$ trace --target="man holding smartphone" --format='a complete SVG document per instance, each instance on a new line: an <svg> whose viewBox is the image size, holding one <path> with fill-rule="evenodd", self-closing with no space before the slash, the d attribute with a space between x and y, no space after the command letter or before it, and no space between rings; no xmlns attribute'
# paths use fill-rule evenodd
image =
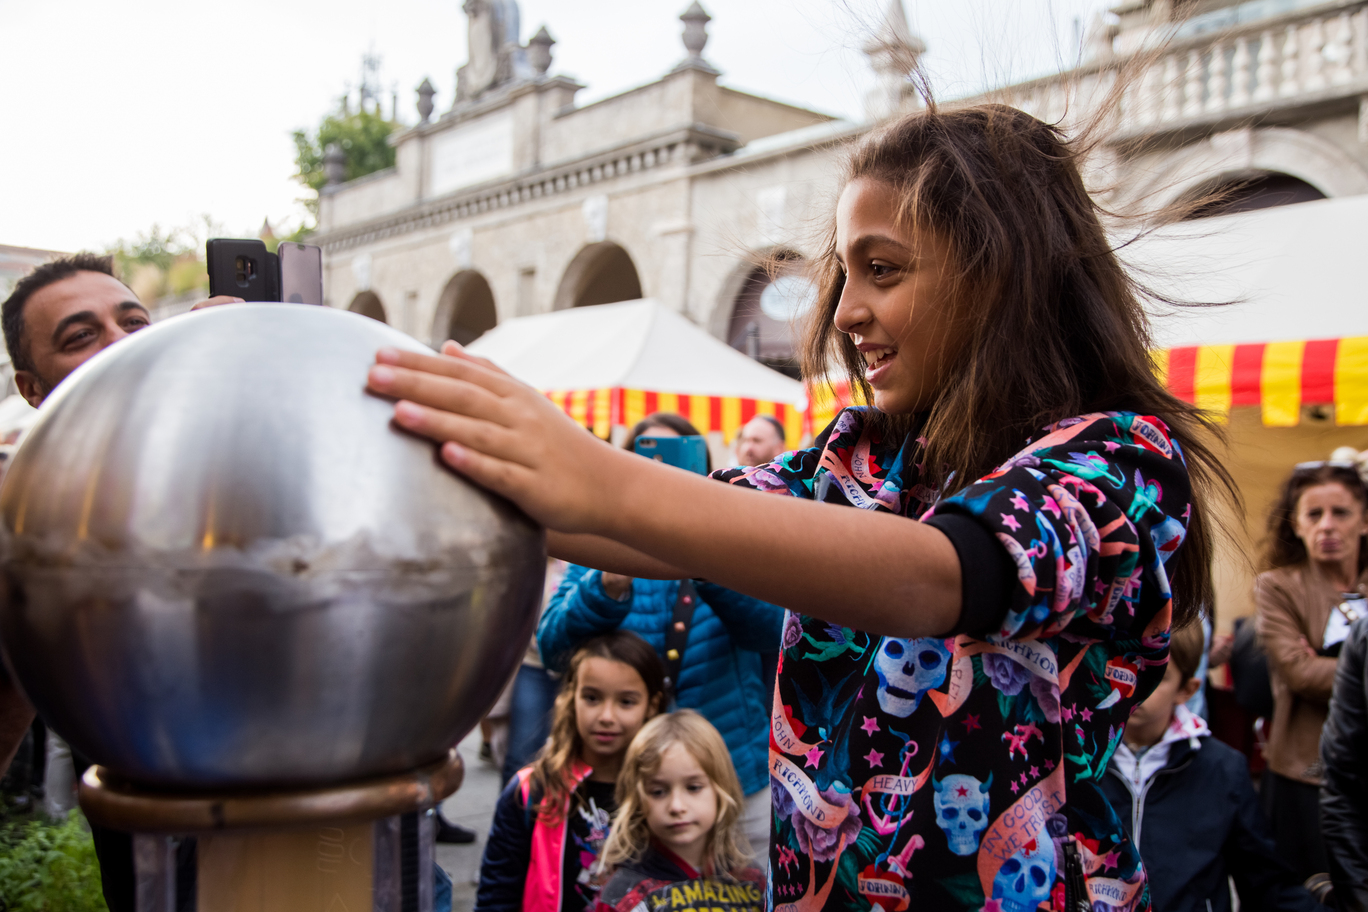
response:
<svg viewBox="0 0 1368 912"><path fill-rule="evenodd" d="M38 266L16 285L13 292L0 308L0 319L20 395L37 408L57 384L93 355L130 334L151 324L151 315L132 290L114 276L111 257L87 253L80 253ZM223 294L198 303L191 309L243 301Z"/></svg>
<svg viewBox="0 0 1368 912"><path fill-rule="evenodd" d="M38 266L16 285L11 295L0 306L0 322L20 393L34 408L40 405L61 381L101 350L152 324L151 315L131 289L114 276L112 258L90 253L80 253ZM131 845L128 835L93 826L107 902L112 912L132 911L134 902ZM5 772L33 720L34 712L0 665L0 776ZM243 300L222 294L197 303L195 309Z"/></svg>

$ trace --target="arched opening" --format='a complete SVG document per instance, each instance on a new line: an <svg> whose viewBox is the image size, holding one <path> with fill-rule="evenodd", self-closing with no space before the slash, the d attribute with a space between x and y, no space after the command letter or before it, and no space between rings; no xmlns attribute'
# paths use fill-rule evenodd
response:
<svg viewBox="0 0 1368 912"><path fill-rule="evenodd" d="M497 316L492 289L483 275L476 270L464 270L453 276L446 285L440 297L432 332L434 347L447 339L466 345L478 338L497 324Z"/></svg>
<svg viewBox="0 0 1368 912"><path fill-rule="evenodd" d="M1244 212L1317 200L1326 198L1323 192L1302 179L1278 172L1257 172L1247 175L1230 175L1203 185L1187 194L1186 202L1198 204L1184 219L1188 220Z"/></svg>
<svg viewBox="0 0 1368 912"><path fill-rule="evenodd" d="M368 317L383 323L388 322L384 306L377 295L369 290L358 294L352 301L348 309L352 312Z"/></svg>
<svg viewBox="0 0 1368 912"><path fill-rule="evenodd" d="M734 299L731 318L726 331L726 339L731 346L766 365L796 379L800 379L797 351L800 320L816 300L816 287L804 272L804 262L797 253L781 251L773 255L770 264L751 267Z"/></svg>
<svg viewBox="0 0 1368 912"><path fill-rule="evenodd" d="M586 247L578 253L567 268L556 295L555 309L589 306L638 299L643 296L641 284L635 265L626 250L614 243L606 241Z"/></svg>

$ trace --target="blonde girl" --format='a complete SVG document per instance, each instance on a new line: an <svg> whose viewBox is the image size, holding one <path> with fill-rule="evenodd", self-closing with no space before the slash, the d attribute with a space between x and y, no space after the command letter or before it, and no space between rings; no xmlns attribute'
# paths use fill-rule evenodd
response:
<svg viewBox="0 0 1368 912"><path fill-rule="evenodd" d="M629 747L617 785L618 810L600 860L600 869L617 868L600 895L595 912L629 912L644 902L649 909L678 898L684 905L735 910L759 910L763 903L761 872L751 866L748 848L740 824L744 797L727 748L718 731L699 713L687 709L655 718L644 727Z"/></svg>
<svg viewBox="0 0 1368 912"><path fill-rule="evenodd" d="M617 631L585 642L572 654L561 691L555 701L551 734L535 761L511 779L498 800L482 862L475 909L481 912L581 912L593 904L599 884L591 874L616 805L616 782L627 748L644 723L658 712L663 702L664 668L653 648L633 632Z"/></svg>

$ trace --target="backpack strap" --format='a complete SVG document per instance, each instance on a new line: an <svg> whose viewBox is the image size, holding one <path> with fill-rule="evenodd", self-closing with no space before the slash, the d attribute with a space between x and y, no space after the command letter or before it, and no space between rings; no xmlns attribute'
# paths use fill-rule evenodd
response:
<svg viewBox="0 0 1368 912"><path fill-rule="evenodd" d="M671 621L665 636L666 691L672 700L676 695L680 673L682 668L683 656L694 613L698 603L698 594L692 579L684 579L680 581Z"/></svg>

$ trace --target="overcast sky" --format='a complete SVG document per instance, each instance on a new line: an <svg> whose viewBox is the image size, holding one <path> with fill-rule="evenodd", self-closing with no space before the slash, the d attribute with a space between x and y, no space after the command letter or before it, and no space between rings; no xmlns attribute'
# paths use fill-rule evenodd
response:
<svg viewBox="0 0 1368 912"><path fill-rule="evenodd" d="M235 0L231 3L189 3L184 0L0 0L0 243L61 250L100 249L159 224L164 228L189 224L205 213L232 233L254 235L263 218L289 226L303 216L293 172L292 130L312 127L359 78L361 56L371 48L379 56L386 98L397 87L401 120L416 121L414 88L427 75L436 87L439 112L453 101L456 68L467 57L461 0L312 0ZM880 21L889 0L702 0L713 18L705 56L723 72L723 84L856 119L872 76L859 46ZM913 29L929 46L927 61L938 95L948 97L1059 68L1076 56L1074 17L1084 23L1116 0L903 0ZM580 104L656 79L683 57L678 16L689 0L521 0L523 41L544 23L556 40L552 72L574 76L586 85Z"/></svg>

